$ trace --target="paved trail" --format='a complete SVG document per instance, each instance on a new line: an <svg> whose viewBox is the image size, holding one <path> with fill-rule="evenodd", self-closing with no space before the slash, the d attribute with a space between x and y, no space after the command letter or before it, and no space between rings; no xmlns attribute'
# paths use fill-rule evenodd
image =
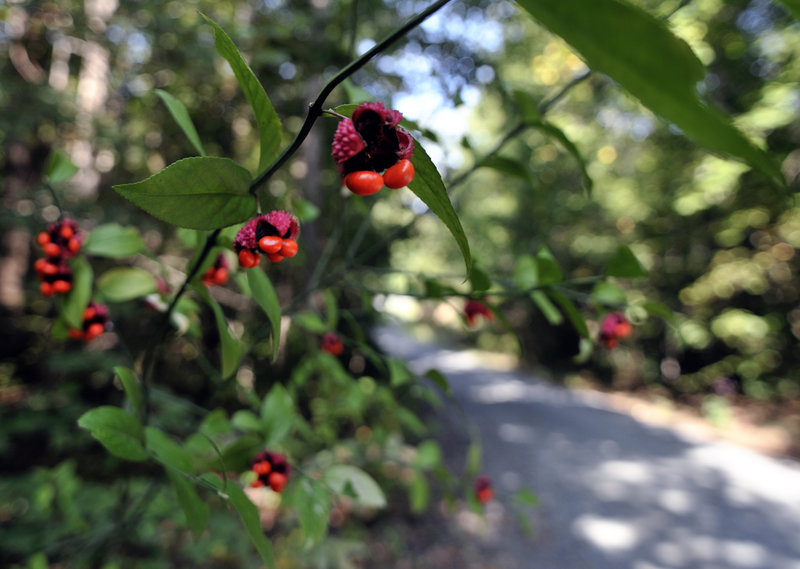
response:
<svg viewBox="0 0 800 569"><path fill-rule="evenodd" d="M646 425L611 409L601 394L568 391L542 382L520 372L499 371L485 366L474 355L414 341L398 329L388 326L376 331L376 339L386 351L407 361L418 374L434 367L447 376L456 399L481 431L485 469L501 492L512 492L523 485L536 491L541 501L532 518L537 534L526 539L510 515L500 515L499 527L487 538L483 548L495 553L492 565L499 569L800 569L800 466L795 462L774 460L728 443L697 441L671 430Z"/></svg>

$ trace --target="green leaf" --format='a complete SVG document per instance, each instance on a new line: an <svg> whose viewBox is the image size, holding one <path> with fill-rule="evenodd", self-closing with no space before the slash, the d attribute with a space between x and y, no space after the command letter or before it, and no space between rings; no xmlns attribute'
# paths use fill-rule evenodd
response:
<svg viewBox="0 0 800 569"><path fill-rule="evenodd" d="M243 431L248 431L261 432L263 427L262 423L254 413L248 410L237 410L231 418L231 424L236 428Z"/></svg>
<svg viewBox="0 0 800 569"><path fill-rule="evenodd" d="M607 262L605 272L607 276L627 278L643 277L648 275L647 271L641 264L630 249L624 245L620 245L615 253Z"/></svg>
<svg viewBox="0 0 800 569"><path fill-rule="evenodd" d="M108 406L102 406L84 413L78 420L78 425L90 431L93 437L99 441L111 454L127 460L136 461L146 460L148 456L142 444L143 440L143 428L138 420L118 407Z"/></svg>
<svg viewBox="0 0 800 569"><path fill-rule="evenodd" d="M225 484L216 474L205 474L200 477L216 488L222 497L228 501L238 513L247 533L257 550L262 560L269 569L275 569L274 556L271 543L266 537L261 527L258 509L241 488L233 484Z"/></svg>
<svg viewBox="0 0 800 569"><path fill-rule="evenodd" d="M185 516L187 525L192 532L196 540L199 539L207 523L210 513L210 509L208 505L200 499L193 485L181 475L167 468L166 471L174 488L178 502Z"/></svg>
<svg viewBox="0 0 800 569"><path fill-rule="evenodd" d="M549 249L543 246L538 250L536 259L538 272L538 285L542 286L559 283L563 280L563 274L558 264Z"/></svg>
<svg viewBox="0 0 800 569"><path fill-rule="evenodd" d="M514 268L514 281L520 289L525 290L533 288L539 285L539 270L537 262L535 258L528 254L520 255Z"/></svg>
<svg viewBox="0 0 800 569"><path fill-rule="evenodd" d="M531 298L551 325L560 325L563 321L563 317L559 310L555 307L544 292L540 290L535 290L530 293Z"/></svg>
<svg viewBox="0 0 800 569"><path fill-rule="evenodd" d="M45 172L46 179L51 183L55 184L62 183L68 180L77 172L79 168L71 162L61 150L56 149L50 154Z"/></svg>
<svg viewBox="0 0 800 569"><path fill-rule="evenodd" d="M281 323L281 311L279 301L277 295L271 282L265 273L257 267L246 271L248 282L255 300L265 313L270 323L272 335L272 362L277 358L278 350L280 345Z"/></svg>
<svg viewBox="0 0 800 569"><path fill-rule="evenodd" d="M537 103L531 95L531 94L525 91L517 89L512 92L515 99L523 121L527 124L532 125L541 122L542 117L538 109Z"/></svg>
<svg viewBox="0 0 800 569"><path fill-rule="evenodd" d="M673 311L665 305L657 301L649 300L642 303L642 308L650 314L657 317L667 320L673 319L674 315Z"/></svg>
<svg viewBox="0 0 800 569"><path fill-rule="evenodd" d="M425 470L429 470L441 464L442 456L440 447L435 441L429 440L421 443L417 449L417 455L413 464L418 468Z"/></svg>
<svg viewBox="0 0 800 569"><path fill-rule="evenodd" d="M147 271L134 267L117 267L109 270L97 279L98 291L110 302L123 302L145 296L157 290L156 279Z"/></svg>
<svg viewBox="0 0 800 569"><path fill-rule="evenodd" d="M484 167L493 169L501 173L517 177L527 182L532 182L533 178L530 169L528 165L519 160L496 155L485 157L479 162L478 167Z"/></svg>
<svg viewBox="0 0 800 569"><path fill-rule="evenodd" d="M156 93L166 105L173 118L182 130L190 142L201 157L206 155L198 134L186 108L180 101L164 90L156 89Z"/></svg>
<svg viewBox="0 0 800 569"><path fill-rule="evenodd" d="M587 193L590 195L593 187L593 181L589 174L585 160L577 147L566 135L562 130L548 122L540 122L531 126L551 136L560 142L563 147L571 154L576 161L581 171L585 188Z"/></svg>
<svg viewBox="0 0 800 569"><path fill-rule="evenodd" d="M416 514L423 512L427 507L430 497L430 488L425 476L422 472L415 472L409 488L409 495L411 511Z"/></svg>
<svg viewBox="0 0 800 569"><path fill-rule="evenodd" d="M282 385L278 384L272 387L263 402L261 409L261 415L265 436L265 446L274 446L282 441L291 430L293 423L295 408L293 399L286 389Z"/></svg>
<svg viewBox="0 0 800 569"><path fill-rule="evenodd" d="M143 409L143 395L141 386L138 380L132 371L122 366L115 366L113 369L115 374L119 377L127 397L136 416L140 416Z"/></svg>
<svg viewBox="0 0 800 569"><path fill-rule="evenodd" d="M779 0L791 14L795 20L800 21L800 0Z"/></svg>
<svg viewBox="0 0 800 569"><path fill-rule="evenodd" d="M224 380L229 377L237 370L240 357L240 346L238 340L232 335L223 312L217 301L212 298L204 286L198 286L194 289L202 297L212 310L220 339L221 349L221 376Z"/></svg>
<svg viewBox="0 0 800 569"><path fill-rule="evenodd" d="M618 307L626 304L627 300L626 292L618 286L612 283L605 281L599 281L593 288L591 295L593 301L597 304L610 307Z"/></svg>
<svg viewBox="0 0 800 569"><path fill-rule="evenodd" d="M175 162L147 179L134 183L118 185L113 187L119 194L156 218L180 227L209 230L226 227L246 220L256 213L256 199L248 192L251 179L248 171L227 158L211 157L190 157Z"/></svg>
<svg viewBox="0 0 800 569"><path fill-rule="evenodd" d="M191 474L194 470L191 456L181 445L177 443L161 430L154 427L148 426L144 431L146 447L156 461L184 473Z"/></svg>
<svg viewBox="0 0 800 569"><path fill-rule="evenodd" d="M81 329L82 325L84 312L91 298L92 289L93 273L91 266L83 255L74 258L70 263L71 268L73 272L73 278L72 287L67 295L59 296L59 312L70 328Z"/></svg>
<svg viewBox="0 0 800 569"><path fill-rule="evenodd" d="M523 488L514 493L513 498L514 501L525 505L534 506L538 505L539 500L537 496L531 491L529 489Z"/></svg>
<svg viewBox="0 0 800 569"><path fill-rule="evenodd" d="M303 311L292 316L292 323L303 328L308 331L315 334L322 334L330 330L330 327L324 323L318 315L309 311Z"/></svg>
<svg viewBox="0 0 800 569"><path fill-rule="evenodd" d="M547 293L561 308L575 329L582 338L589 338L589 331L584 316L570 299L563 294L553 289L548 289Z"/></svg>
<svg viewBox="0 0 800 569"><path fill-rule="evenodd" d="M687 44L673 34L665 24L641 9L623 0L520 0L519 4L543 25L561 37L583 56L590 67L608 75L655 113L678 126L688 136L709 149L740 158L782 184L782 175L765 152L759 149L740 132L723 113L700 100L696 86L704 77L706 70Z"/></svg>
<svg viewBox="0 0 800 569"><path fill-rule="evenodd" d="M460 249L464 259L467 275L471 272L472 262L469 244L459 219L453 207L438 171L420 143L415 140L413 155L411 159L415 169L414 179L408 184L408 188L428 206L432 212L438 216L446 226L454 238Z"/></svg>
<svg viewBox="0 0 800 569"><path fill-rule="evenodd" d="M374 508L382 508L386 506L386 499L382 490L371 476L359 468L351 465L334 465L325 472L323 477L325 482L339 495L344 495L348 484L355 493L356 503L362 506Z"/></svg>
<svg viewBox="0 0 800 569"><path fill-rule="evenodd" d="M487 273L474 265L471 272L470 271L469 280L473 292L483 292L488 290L492 285L491 281Z"/></svg>
<svg viewBox="0 0 800 569"><path fill-rule="evenodd" d="M481 458L482 450L480 444L476 442L472 442L468 448L466 462L466 477L471 478L475 477L481 468Z"/></svg>
<svg viewBox="0 0 800 569"><path fill-rule="evenodd" d="M405 384L411 381L413 377L403 361L395 358L387 358L387 363L389 368L390 378L390 385L393 387L397 387Z"/></svg>
<svg viewBox="0 0 800 569"><path fill-rule="evenodd" d="M95 228L90 234L83 248L84 252L91 255L118 259L135 255L144 249L145 244L137 228L131 227L124 227L116 223L109 223Z"/></svg>
<svg viewBox="0 0 800 569"><path fill-rule="evenodd" d="M299 523L305 537L304 545L307 549L320 542L327 532L331 505L330 495L323 485L308 478L302 478L294 487L291 497L291 501L297 509Z"/></svg>
<svg viewBox="0 0 800 569"><path fill-rule="evenodd" d="M429 369L424 375L430 379L446 394L451 395L451 389L449 383L446 378L442 373L435 369Z"/></svg>
<svg viewBox="0 0 800 569"><path fill-rule="evenodd" d="M214 28L215 47L220 56L228 61L245 96L254 112L260 138L260 147L259 172L264 171L278 156L281 142L282 128L278 117L263 87L230 38L223 29L206 16L201 14Z"/></svg>

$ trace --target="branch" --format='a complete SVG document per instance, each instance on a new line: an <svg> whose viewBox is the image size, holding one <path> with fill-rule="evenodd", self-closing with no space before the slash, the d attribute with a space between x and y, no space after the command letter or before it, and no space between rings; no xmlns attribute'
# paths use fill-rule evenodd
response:
<svg viewBox="0 0 800 569"><path fill-rule="evenodd" d="M271 165L250 184L250 193L255 193L300 147L309 133L316 120L322 114L323 106L327 98L336 87L346 79L364 66L375 57L426 19L447 4L451 0L439 0L420 13L412 18L360 57L349 64L333 77L322 89L315 100L309 107L307 116L300 130L292 142Z"/></svg>

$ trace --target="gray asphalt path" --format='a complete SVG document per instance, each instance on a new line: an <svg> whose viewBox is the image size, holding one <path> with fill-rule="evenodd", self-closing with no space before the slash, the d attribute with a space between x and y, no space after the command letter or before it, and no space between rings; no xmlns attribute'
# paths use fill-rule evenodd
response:
<svg viewBox="0 0 800 569"><path fill-rule="evenodd" d="M481 538L483 551L494 552L492 566L498 569L536 568L545 569L800 569L800 468L796 462L771 459L728 443L696 440L673 430L650 426L611 409L602 394L570 391L544 383L524 373L490 369L476 355L414 341L398 327L388 326L377 329L375 337L384 350L407 361L417 374L435 367L445 375L464 413L450 418L467 416L478 427L482 441L484 464L500 495L508 495L523 486L532 489L541 500L531 517L535 530L533 537L526 537L502 501L488 509L487 517L494 526Z"/></svg>

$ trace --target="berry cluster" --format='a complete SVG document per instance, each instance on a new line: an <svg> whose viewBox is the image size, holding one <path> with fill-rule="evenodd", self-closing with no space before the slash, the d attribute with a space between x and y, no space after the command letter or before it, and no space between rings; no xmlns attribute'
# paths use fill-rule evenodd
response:
<svg viewBox="0 0 800 569"><path fill-rule="evenodd" d="M265 486L269 486L274 492L281 492L285 485L291 472L291 467L283 454L267 451L263 451L256 454L251 461L251 468L259 477L250 485L256 488Z"/></svg>
<svg viewBox="0 0 800 569"><path fill-rule="evenodd" d="M464 316L468 325L471 326L475 325L478 317L481 316L487 320L491 320L493 316L491 311L487 305L480 301L475 299L469 299L464 306Z"/></svg>
<svg viewBox="0 0 800 569"><path fill-rule="evenodd" d="M34 265L38 277L41 282L40 290L43 295L48 297L54 294L66 294L71 290L73 277L72 272L66 261L80 250L82 243L81 237L78 232L78 227L76 222L70 219L66 219L49 225L47 230L38 234L36 238L46 257L37 259Z"/></svg>
<svg viewBox="0 0 800 569"><path fill-rule="evenodd" d="M298 251L296 239L299 232L298 220L286 211L276 211L260 215L252 219L240 229L234 240L234 250L237 254L240 266L245 269L257 266L260 261L260 253L265 254L270 261L276 263L286 258L294 257Z"/></svg>
<svg viewBox="0 0 800 569"><path fill-rule="evenodd" d="M344 346L338 335L332 332L328 332L323 336L320 347L322 351L334 356L338 356L342 354L344 350Z"/></svg>
<svg viewBox="0 0 800 569"><path fill-rule="evenodd" d="M360 104L352 113L352 117L341 120L335 133L332 145L332 155L338 166L345 186L357 195L370 195L379 191L385 186L394 189L401 188L409 184L414 178L414 167L409 159L413 149L413 140L407 131L397 126L402 119L402 114L395 110L387 109L381 102Z"/></svg>
<svg viewBox="0 0 800 569"><path fill-rule="evenodd" d="M604 316L601 322L599 340L608 349L613 349L619 344L619 340L626 338L631 335L634 328L622 312L613 312Z"/></svg>
<svg viewBox="0 0 800 569"><path fill-rule="evenodd" d="M229 275L228 262L224 255L220 254L212 266L203 274L202 279L203 282L207 287L215 284L219 285L223 285L227 282Z"/></svg>
<svg viewBox="0 0 800 569"><path fill-rule="evenodd" d="M108 308L104 305L91 301L84 311L82 325L81 329L69 329L69 338L81 340L88 342L101 335L106 329L109 323L109 313Z"/></svg>
<svg viewBox="0 0 800 569"><path fill-rule="evenodd" d="M490 478L486 475L480 475L475 479L474 488L475 496L479 503L484 504L490 502L493 498L494 494Z"/></svg>

